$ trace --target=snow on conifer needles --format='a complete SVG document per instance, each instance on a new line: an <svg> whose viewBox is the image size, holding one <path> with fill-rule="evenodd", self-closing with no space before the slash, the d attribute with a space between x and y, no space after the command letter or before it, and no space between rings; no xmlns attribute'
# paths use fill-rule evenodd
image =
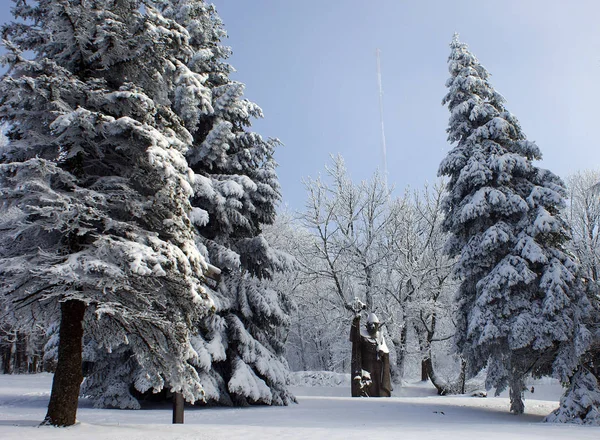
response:
<svg viewBox="0 0 600 440"><path fill-rule="evenodd" d="M396 376L402 377L411 344L419 346L414 358L440 394L465 392L465 364L473 375L486 369L488 388L510 388L511 411L522 414L524 377L550 374L569 384L560 406L546 420L598 424L597 342L593 333L597 310L597 247L588 185L571 200L570 227L563 219L566 190L559 177L532 164L542 156L537 145L528 140L475 56L455 37L450 48L448 92L443 101L450 110L448 138L454 146L439 168L450 181L396 200L378 176L355 186L339 157L327 171L332 185L320 179L307 181L309 200L301 224L275 214L281 197L274 156L281 142L251 131L251 120L262 117L262 110L244 97L244 84L230 79L229 48L221 43L227 35L214 7L201 0L122 0L115 2L60 0L15 0L14 14L21 22L3 27L9 70L0 83L0 123L7 136L0 139L0 289L2 361L18 355L6 352L5 335L13 334L15 347L28 324L27 341L47 339L46 358L59 358L46 423L73 425L82 370L87 374L81 391L99 407L140 408L139 400L153 394L182 393L187 401L224 405L285 405L296 400L289 389L284 340L297 346L290 362L342 370L347 361L348 302L357 295L385 318ZM433 349L451 350L456 326L461 357L444 361L444 374L437 374ZM457 304L449 299L458 284ZM458 306L457 327L450 317Z"/></svg>
<svg viewBox="0 0 600 440"><path fill-rule="evenodd" d="M59 303L74 301L85 305L84 357L93 366L83 389L101 406L139 407L129 389L160 391L164 387L180 392L191 402L216 394L203 389L200 376L216 371L211 362L226 361L217 388L226 393L228 383L241 361L265 390L258 395L239 380L228 389L254 401L285 403L293 399L285 389L287 368L273 330L288 321L278 303L281 295L261 286L261 278L285 267L285 260L260 237L260 223L272 221L279 192L272 154L277 142L246 131L251 117L263 116L256 105L242 99L243 85L227 79L230 68L224 61L230 50L217 44L225 34L213 8L200 1L125 1L110 3L37 0L33 5L15 1L14 16L27 22L5 26L9 71L1 83L0 118L9 125L7 144L3 146L0 176L3 199L0 267L4 298L13 306L10 313L53 321ZM204 278L208 259L232 273L226 277L227 289L212 299ZM233 312L243 295L254 310L254 323L239 321L239 329L235 331ZM231 350L243 341L252 341L251 333L261 339L238 353ZM58 378L61 364L60 347L68 341L61 327ZM245 335L238 344L226 340L234 334ZM59 425L74 423L74 413L69 421L48 420ZM245 262L251 273L241 272L238 265ZM225 314L206 317L209 308ZM35 53L31 60L21 54L28 49ZM262 310L266 313L262 332L259 317ZM225 336L225 319L231 328Z"/></svg>
<svg viewBox="0 0 600 440"><path fill-rule="evenodd" d="M561 180L551 172L535 167L531 161L542 158L538 146L526 139L516 118L506 110L502 96L497 93L489 82L489 74L456 34L450 46L448 92L443 101L451 112L447 139L455 145L440 165L439 173L450 178L444 209L446 214L443 227L451 234L446 247L449 254L458 257L455 273L461 282L457 298L459 303L458 344L471 372L475 373L487 366L487 386L501 390L510 385L511 391L511 412L523 413L523 376L552 374L566 382L590 343L590 334L584 323L591 309L579 280L577 263L565 249L569 231L558 213L564 206L565 189Z"/></svg>
<svg viewBox="0 0 600 440"><path fill-rule="evenodd" d="M273 154L279 142L273 139L265 139L249 130L252 117L262 117L262 111L257 105L243 98L244 85L228 78L232 69L226 61L231 51L220 43L226 34L213 6L200 1L156 1L163 20L174 22L185 29L184 38L190 45L171 62L175 67L173 86L167 96L173 104L171 109L183 122L185 132L191 137L186 157L191 169L192 208L188 216L196 231L195 243L205 259L222 270L220 282L211 292L216 314L196 322L193 330L192 345L198 356L190 361L197 370L203 389L203 400L212 403L242 405L251 403L286 404L294 400L286 386L288 367L283 355L283 345L279 340L289 322L287 292L272 290L267 281L275 272L285 270L289 265L290 257L273 249L261 234L262 225L273 222L280 195ZM97 406L138 407L137 401L123 384L134 384L138 391L146 391L143 368L134 365L127 369L119 367L129 356L125 346L120 352L96 353L94 372L85 384L85 392L95 397Z"/></svg>

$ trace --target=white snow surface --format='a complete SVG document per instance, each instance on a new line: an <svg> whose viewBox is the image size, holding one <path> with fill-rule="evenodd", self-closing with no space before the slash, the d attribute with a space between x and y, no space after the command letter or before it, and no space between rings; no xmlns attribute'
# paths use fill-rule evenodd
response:
<svg viewBox="0 0 600 440"><path fill-rule="evenodd" d="M597 439L600 435L600 427L540 423L544 416L557 407L561 387L550 380L535 381L535 394L526 393L526 410L523 416L514 416L508 412L509 402L506 396L481 398L461 396L453 397L438 397L429 383L408 384L394 391L395 397L376 399L346 397L350 394L349 387L294 387L299 403L286 407L212 408L185 408L185 425L171 425L171 407L167 404L154 404L139 410L117 410L95 409L84 398L80 402L77 425L68 428L40 427L39 423L45 415L52 378L50 374L32 375L0 375L0 439L37 440L55 439L116 440L191 440L243 439L247 440L284 439L344 439L462 440Z"/></svg>

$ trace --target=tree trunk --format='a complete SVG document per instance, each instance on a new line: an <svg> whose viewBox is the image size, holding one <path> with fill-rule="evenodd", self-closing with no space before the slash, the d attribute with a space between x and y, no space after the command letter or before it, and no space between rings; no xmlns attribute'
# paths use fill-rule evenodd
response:
<svg viewBox="0 0 600 440"><path fill-rule="evenodd" d="M374 312L374 307L372 287L372 270L371 266L370 266L365 263L363 267L364 267L365 277L365 291L366 309L368 313Z"/></svg>
<svg viewBox="0 0 600 440"><path fill-rule="evenodd" d="M306 347L306 343L304 339L304 331L303 326L300 321L299 319L297 325L298 330L298 334L300 346L300 350L299 354L303 372L308 370L308 364L306 358L306 353L307 349Z"/></svg>
<svg viewBox="0 0 600 440"><path fill-rule="evenodd" d="M522 375L517 375L513 373L513 376L509 380L510 391L509 392L511 405L510 410L513 414L518 415L523 414L524 410L523 394L524 386L524 381Z"/></svg>
<svg viewBox="0 0 600 440"><path fill-rule="evenodd" d="M7 374L11 374L15 373L15 367L16 361L15 363L16 355L16 332L12 335L14 335L11 339L9 355L9 359L7 369Z"/></svg>
<svg viewBox="0 0 600 440"><path fill-rule="evenodd" d="M399 384L404 377L405 371L406 346L407 338L407 331L408 327L405 323L402 327L400 334L400 339L393 340L394 345L396 353L396 366L398 373L398 379L397 381Z"/></svg>
<svg viewBox="0 0 600 440"><path fill-rule="evenodd" d="M80 386L83 379L82 370L82 350L83 320L86 307L85 303L75 300L69 300L61 304L61 317L59 335L58 360L54 377L47 415L43 423L56 426L69 426L75 424Z"/></svg>
<svg viewBox="0 0 600 440"><path fill-rule="evenodd" d="M28 344L28 339L26 335L20 331L16 331L16 341L15 368L15 372L20 374L28 372L28 368L27 364L28 362L27 358Z"/></svg>
<svg viewBox="0 0 600 440"><path fill-rule="evenodd" d="M431 366L432 363L430 355L428 358L422 360L421 365L421 381L425 381L429 380L430 376L429 374L429 370L433 371L433 370ZM427 368L429 364L430 368Z"/></svg>
<svg viewBox="0 0 600 440"><path fill-rule="evenodd" d="M460 394L464 394L466 391L466 386L465 388L466 380L466 368L467 364L465 360L461 357L461 361L460 362L461 364L459 377L457 381L458 385L458 387L457 392Z"/></svg>
<svg viewBox="0 0 600 440"><path fill-rule="evenodd" d="M429 379L428 370L426 363L427 360L431 361L431 351L430 334L432 334L424 324L421 329L417 322L413 323L413 328L417 336L419 344L419 348L421 357L421 381L426 381Z"/></svg>
<svg viewBox="0 0 600 440"><path fill-rule="evenodd" d="M433 368L432 358L430 352L430 356L426 359L423 360L423 367L426 372L426 376L430 379L432 383L435 387L437 391L438 395L443 395L454 394L455 392L452 386L442 381L436 374Z"/></svg>
<svg viewBox="0 0 600 440"><path fill-rule="evenodd" d="M437 390L438 395L454 394L458 392L464 393L464 384L465 380L464 371L464 364L461 360L461 373L455 384L445 382L440 378L437 375L433 367L432 354L432 343L436 328L437 318L435 313L433 313L431 319L431 328L426 330L426 355L422 362L422 380L427 380L428 377Z"/></svg>
<svg viewBox="0 0 600 440"><path fill-rule="evenodd" d="M397 359L395 363L390 363L390 371L391 375L392 383L401 384L402 375L399 369ZM392 338L393 347L397 357L399 352L401 351L399 348L400 341L396 338Z"/></svg>

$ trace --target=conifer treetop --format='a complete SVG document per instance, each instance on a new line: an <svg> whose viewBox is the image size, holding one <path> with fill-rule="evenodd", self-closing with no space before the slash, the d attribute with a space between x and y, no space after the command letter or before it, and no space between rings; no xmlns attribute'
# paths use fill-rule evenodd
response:
<svg viewBox="0 0 600 440"><path fill-rule="evenodd" d="M447 254L458 258L454 273L462 282L457 296L459 302L458 343L473 373L488 365L487 385L501 390L510 382L512 388L519 388L519 375L529 372L536 374L553 374L565 381L570 375L589 340L589 333L581 322L589 307L579 285L577 263L564 247L569 233L558 212L564 207L565 188L561 180L550 171L536 167L532 162L542 158L538 147L526 138L517 119L506 109L504 100L489 82L489 74L456 34L450 45L448 92L443 100L450 112L448 139L454 146L440 165L439 174L449 176L448 193L442 205L446 215L442 227L451 234L446 246ZM514 412L522 412L522 406L516 398L512 400Z"/></svg>

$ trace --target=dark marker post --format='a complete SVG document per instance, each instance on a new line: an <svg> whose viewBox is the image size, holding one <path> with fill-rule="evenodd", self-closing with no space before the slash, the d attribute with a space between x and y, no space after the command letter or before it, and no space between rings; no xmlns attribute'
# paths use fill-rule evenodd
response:
<svg viewBox="0 0 600 440"><path fill-rule="evenodd" d="M173 413L172 424L184 424L184 399L182 393L175 393L173 396Z"/></svg>

